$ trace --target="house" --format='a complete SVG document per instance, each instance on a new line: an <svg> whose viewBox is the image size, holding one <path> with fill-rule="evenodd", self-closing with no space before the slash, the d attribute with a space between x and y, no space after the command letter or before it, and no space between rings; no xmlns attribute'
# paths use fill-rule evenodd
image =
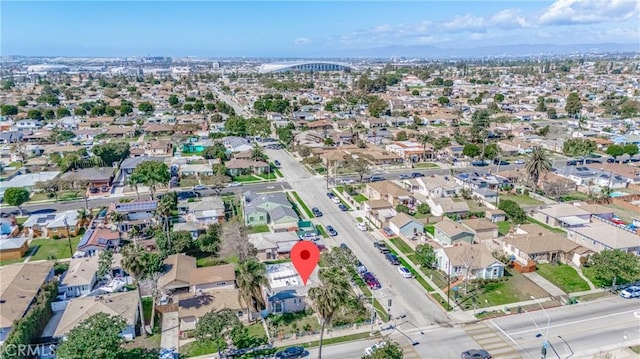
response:
<svg viewBox="0 0 640 359"><path fill-rule="evenodd" d="M89 168L77 169L63 174L59 179L62 181L74 184L74 188L79 187L75 184L82 183L82 184L87 183L90 190L93 189L100 189L104 187L110 187L113 180L115 171L114 167L106 167L94 168Z"/></svg>
<svg viewBox="0 0 640 359"><path fill-rule="evenodd" d="M526 265L531 261L538 263L572 263L577 266L581 266L588 255L592 254L592 251L576 243L569 240L563 235L551 232L535 224L530 224L526 225L522 225L517 228L505 238L502 244L502 251L521 264Z"/></svg>
<svg viewBox="0 0 640 359"><path fill-rule="evenodd" d="M364 206L365 214L366 218L377 227L379 228L388 227L388 221L392 218L397 214L392 204L385 200L377 199L365 201Z"/></svg>
<svg viewBox="0 0 640 359"><path fill-rule="evenodd" d="M25 253L29 250L29 237L10 237L4 238L3 236L0 240L0 260L5 260L18 259L23 257Z"/></svg>
<svg viewBox="0 0 640 359"><path fill-rule="evenodd" d="M180 202L178 208L180 212L186 213L185 219L190 222L196 222L199 224L206 226L216 223L222 223L225 219L225 206L220 197L203 197L200 201L188 202Z"/></svg>
<svg viewBox="0 0 640 359"><path fill-rule="evenodd" d="M28 219L23 223L23 228L28 231L29 236L36 237L46 237L53 239L65 238L68 236L77 236L80 232L82 223L80 223L80 216L78 210L70 210L63 212L38 214L30 215Z"/></svg>
<svg viewBox="0 0 640 359"><path fill-rule="evenodd" d="M591 217L591 213L581 208L582 207L571 204L561 203L543 207L536 209L532 216L535 219L547 225L559 228L575 226L581 225L589 223Z"/></svg>
<svg viewBox="0 0 640 359"><path fill-rule="evenodd" d="M497 209L494 210L488 209L485 212L485 218L494 223L503 222L501 221L506 221L506 214L503 210Z"/></svg>
<svg viewBox="0 0 640 359"><path fill-rule="evenodd" d="M250 173L259 174L266 174L270 173L270 167L268 163L261 161L254 161L234 158L230 160L225 163L225 167L226 167L230 176L234 177Z"/></svg>
<svg viewBox="0 0 640 359"><path fill-rule="evenodd" d="M266 265L269 285L269 289L264 291L268 312L272 314L292 313L304 311L306 308L306 300L307 288L290 261L285 263Z"/></svg>
<svg viewBox="0 0 640 359"><path fill-rule="evenodd" d="M118 182L122 185L126 184L127 177L131 175L137 166L141 163L149 161L153 161L164 162L164 157L153 157L144 155L140 157L131 157L124 159L120 165L120 168L118 176Z"/></svg>
<svg viewBox="0 0 640 359"><path fill-rule="evenodd" d="M196 178L200 178L206 176L211 176L214 174L212 166L207 164L184 164L179 167L180 175L185 176L195 176Z"/></svg>
<svg viewBox="0 0 640 359"><path fill-rule="evenodd" d="M432 198L428 197L426 203L429 205L432 215L437 216L454 216L459 215L461 216L469 212L469 208L467 203L465 201L455 200L449 197L439 198Z"/></svg>
<svg viewBox="0 0 640 359"><path fill-rule="evenodd" d="M27 190L31 193L36 189L36 184L39 182L46 182L57 177L60 173L60 171L48 171L44 172L33 173L23 174L18 174L8 180L0 182L0 198L2 198L5 190L12 187L23 188Z"/></svg>
<svg viewBox="0 0 640 359"><path fill-rule="evenodd" d="M263 260L272 260L277 259L281 256L289 254L293 246L300 240L296 232L292 231L287 232L275 233L256 233L248 235L250 241L256 248L258 252L257 255L258 259Z"/></svg>
<svg viewBox="0 0 640 359"><path fill-rule="evenodd" d="M99 256L92 256L90 257L80 257L72 258L69 263L69 267L62 277L59 285L58 292L68 298L84 296L91 292L97 281L97 273L99 266Z"/></svg>
<svg viewBox="0 0 640 359"><path fill-rule="evenodd" d="M78 245L74 256L94 256L99 251L118 248L122 235L119 231L99 226L96 228L90 228L85 232Z"/></svg>
<svg viewBox="0 0 640 359"><path fill-rule="evenodd" d="M474 233L466 227L459 223L451 220L447 217L443 217L443 220L434 225L434 239L437 241L446 245L454 245L462 242L473 243L474 239Z"/></svg>
<svg viewBox="0 0 640 359"><path fill-rule="evenodd" d="M235 289L235 268L233 264L229 264L205 267L196 267L196 258L183 254L175 254L166 258L164 262L165 270L161 277L158 280L158 287L165 292L188 292L194 294L210 290Z"/></svg>
<svg viewBox="0 0 640 359"><path fill-rule="evenodd" d="M137 290L113 293L96 296L90 296L75 298L69 300L59 321L51 334L47 333L42 336L49 335L54 339L62 339L66 337L70 331L76 327L84 320L97 313L105 313L114 316L121 316L125 321L126 327L119 335L124 339L129 341L134 339L136 335L135 327L139 320L139 295Z"/></svg>
<svg viewBox="0 0 640 359"><path fill-rule="evenodd" d="M197 222L179 222L174 224L172 228L172 232L188 232L194 240L198 238L198 236L206 231L206 226L201 225Z"/></svg>
<svg viewBox="0 0 640 359"><path fill-rule="evenodd" d="M41 129L45 124L45 120L29 119L24 119L15 122L15 126L18 131L32 131Z"/></svg>
<svg viewBox="0 0 640 359"><path fill-rule="evenodd" d="M0 266L0 302L0 345L4 342L11 332L16 321L22 319L27 312L34 301L41 292L44 285L54 278L54 265L53 261L40 261L38 262L28 262L11 264Z"/></svg>
<svg viewBox="0 0 640 359"><path fill-rule="evenodd" d="M132 227L136 226L140 229L143 229L152 225L155 223L155 219L154 215L158 205L158 201L133 201L135 202L112 203L109 208L109 212L115 212L122 216L123 220L119 223L116 223L118 230L125 232L129 231Z"/></svg>
<svg viewBox="0 0 640 359"><path fill-rule="evenodd" d="M389 227L395 234L400 235L406 238L410 239L415 240L424 236L424 224L410 216L404 213L399 213L389 220Z"/></svg>
<svg viewBox="0 0 640 359"><path fill-rule="evenodd" d="M248 139L241 137L233 136L221 137L221 141L225 147L231 152L241 152L249 150L253 148Z"/></svg>
<svg viewBox="0 0 640 359"><path fill-rule="evenodd" d="M380 181L378 182L371 182L366 184L365 189L365 196L370 199L375 200L384 200L386 201L395 207L400 204L411 207L415 204L415 199L413 198L411 193L391 181Z"/></svg>
<svg viewBox="0 0 640 359"><path fill-rule="evenodd" d="M488 240L493 239L498 237L498 227L495 223L488 220L484 218L479 218L475 219L470 219L462 220L460 223L470 230L473 233L476 240Z"/></svg>
<svg viewBox="0 0 640 359"><path fill-rule="evenodd" d="M501 278L504 274L505 265L493 256L487 247L483 244L466 244L461 245L435 249L436 263L437 268L452 277L471 279L496 279Z"/></svg>
<svg viewBox="0 0 640 359"><path fill-rule="evenodd" d="M293 209L293 207L286 194L282 192L259 194L250 191L246 191L243 196L244 213L247 226L268 225L276 232L292 230L297 230L298 216Z"/></svg>
<svg viewBox="0 0 640 359"><path fill-rule="evenodd" d="M416 182L418 186L417 191L418 192L430 198L434 198L453 197L460 194L462 187L449 176L433 175L429 177L420 177L410 180Z"/></svg>
<svg viewBox="0 0 640 359"><path fill-rule="evenodd" d="M242 316L246 310L246 306L241 303L238 289L223 289L221 290L210 290L196 294L186 293L175 296L174 303L177 303L178 310L179 328L182 332L195 329L198 322L201 317L210 312L216 312L225 309L235 311L238 316Z"/></svg>
<svg viewBox="0 0 640 359"><path fill-rule="evenodd" d="M604 250L609 249L617 249L626 252L635 254L640 256L640 237L636 231L622 225L617 225L609 220L597 216L593 216L591 221L582 225L565 228L567 232L567 238L576 243L587 248L595 253L599 253Z"/></svg>
<svg viewBox="0 0 640 359"><path fill-rule="evenodd" d="M390 152L394 153L398 155L405 161L412 163L429 160L433 158L433 150L432 146L427 144L426 147L418 142L408 141L396 141L396 142L386 145L385 149Z"/></svg>

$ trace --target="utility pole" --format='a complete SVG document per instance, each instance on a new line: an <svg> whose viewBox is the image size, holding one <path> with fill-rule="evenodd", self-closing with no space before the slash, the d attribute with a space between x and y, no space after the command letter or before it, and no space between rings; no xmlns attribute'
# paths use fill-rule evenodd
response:
<svg viewBox="0 0 640 359"><path fill-rule="evenodd" d="M70 238L69 227L68 222L66 217L65 216L64 222L66 229L68 243L70 251L70 255L72 259L73 257L74 251L73 251L71 242Z"/></svg>

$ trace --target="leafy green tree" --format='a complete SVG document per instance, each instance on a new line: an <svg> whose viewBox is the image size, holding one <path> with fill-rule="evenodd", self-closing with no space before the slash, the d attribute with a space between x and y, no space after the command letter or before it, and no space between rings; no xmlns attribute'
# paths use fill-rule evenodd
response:
<svg viewBox="0 0 640 359"><path fill-rule="evenodd" d="M221 160L221 161L225 161L227 158L227 150L224 144L217 142L219 143L215 143L211 146L209 146L203 151L202 156L206 159L212 159L217 158Z"/></svg>
<svg viewBox="0 0 640 359"><path fill-rule="evenodd" d="M501 151L497 143L492 143L485 146L484 154L484 158L493 159L499 157Z"/></svg>
<svg viewBox="0 0 640 359"><path fill-rule="evenodd" d="M472 116L472 125L470 131L472 136L476 142L480 142L486 137L488 129L490 125L490 119L491 113L487 110L477 110Z"/></svg>
<svg viewBox="0 0 640 359"><path fill-rule="evenodd" d="M57 117L57 118L61 118L72 115L71 114L71 113L67 107L60 107L62 108L58 108L56 113Z"/></svg>
<svg viewBox="0 0 640 359"><path fill-rule="evenodd" d="M398 141L404 141L408 140L408 136L406 132L407 131L402 130L397 132L395 140Z"/></svg>
<svg viewBox="0 0 640 359"><path fill-rule="evenodd" d="M615 284L624 284L633 282L640 279L640 261L636 255L616 249L614 250L607 249L593 255L590 260L590 269L598 282L604 286L612 285L615 277Z"/></svg>
<svg viewBox="0 0 640 359"><path fill-rule="evenodd" d="M330 323L335 313L342 307L347 304L352 297L351 286L346 277L340 268L332 267L325 267L320 269L319 278L322 285L310 288L308 292L308 297L311 301L316 313L321 318L321 329L318 353L318 358L321 358L324 332L326 325Z"/></svg>
<svg viewBox="0 0 640 359"><path fill-rule="evenodd" d="M43 115L41 111L37 109L33 109L29 111L28 110L27 117L29 119L41 120L44 119Z"/></svg>
<svg viewBox="0 0 640 359"><path fill-rule="evenodd" d="M588 139L572 138L565 141L563 145L563 154L570 156L587 156L592 153L596 151L596 143Z"/></svg>
<svg viewBox="0 0 640 359"><path fill-rule="evenodd" d="M145 250L137 245L133 244L128 244L122 248L121 252L122 256L121 263L122 267L132 278L137 288L138 299L139 315L141 328L145 327L141 295L139 284L144 275L147 265L146 261Z"/></svg>
<svg viewBox="0 0 640 359"><path fill-rule="evenodd" d="M22 215L22 210L21 205L29 200L30 195L28 190L24 188L20 187L10 187L5 190L3 200L4 203L10 206L17 206L20 212L20 215Z"/></svg>
<svg viewBox="0 0 640 359"><path fill-rule="evenodd" d="M22 99L18 101L17 105L21 107L26 107L28 105L28 101L26 100Z"/></svg>
<svg viewBox="0 0 640 359"><path fill-rule="evenodd" d="M3 105L1 108L1 115L6 116L10 116L17 115L19 112L19 110L17 106L11 105Z"/></svg>
<svg viewBox="0 0 640 359"><path fill-rule="evenodd" d="M543 96L539 96L537 99L537 104L536 111L540 112L544 112L548 110L547 109L545 102L545 97Z"/></svg>
<svg viewBox="0 0 640 359"><path fill-rule="evenodd" d="M517 203L511 200L501 200L499 203L499 209L503 210L511 221L516 224L523 224L526 220L526 214Z"/></svg>
<svg viewBox="0 0 640 359"><path fill-rule="evenodd" d="M539 178L551 170L552 164L549 154L546 150L540 147L536 147L532 152L527 160L525 164L525 169L527 174L532 181L534 186L537 186Z"/></svg>
<svg viewBox="0 0 640 359"><path fill-rule="evenodd" d="M413 91L412 89L411 95L414 96L418 96L420 95L420 91L416 89L414 89Z"/></svg>
<svg viewBox="0 0 640 359"><path fill-rule="evenodd" d="M581 113L582 105L581 100L577 92L571 92L566 99L565 110L569 115L573 116L577 116Z"/></svg>
<svg viewBox="0 0 640 359"><path fill-rule="evenodd" d="M98 277L103 277L108 274L111 269L111 268L113 261L113 252L109 249L100 252L98 260L99 264L97 272Z"/></svg>
<svg viewBox="0 0 640 359"><path fill-rule="evenodd" d="M133 112L133 107L130 105L121 105L120 108L120 112L122 116L127 115Z"/></svg>
<svg viewBox="0 0 640 359"><path fill-rule="evenodd" d="M106 166L110 166L114 163L118 163L123 160L129 157L130 151L130 147L128 143L121 143L111 142L101 145L96 145L92 148L92 152L101 159Z"/></svg>
<svg viewBox="0 0 640 359"><path fill-rule="evenodd" d="M463 155L464 155L470 158L474 158L478 157L481 153L481 149L477 145L473 144L466 144L463 149Z"/></svg>
<svg viewBox="0 0 640 359"><path fill-rule="evenodd" d="M409 213L410 209L406 205L400 204L398 204L395 209L397 213Z"/></svg>
<svg viewBox="0 0 640 359"><path fill-rule="evenodd" d="M54 110L50 109L46 109L43 113L44 118L47 120L51 120L55 118L55 114Z"/></svg>
<svg viewBox="0 0 640 359"><path fill-rule="evenodd" d="M235 329L243 325L239 320L234 312L228 309L224 309L217 312L211 312L207 313L200 318L196 324L194 333L197 340L205 343L209 342L214 344L218 350L219 353L226 348L226 343L232 341L232 334Z"/></svg>
<svg viewBox="0 0 640 359"><path fill-rule="evenodd" d="M112 316L103 312L94 314L82 321L67 334L66 338L56 350L56 354L58 358L73 359L97 358L106 359L118 359L123 353L121 333L126 327L126 322L121 316Z"/></svg>
<svg viewBox="0 0 640 359"><path fill-rule="evenodd" d="M196 243L200 251L214 255L218 253L220 247L221 241L221 226L218 224L211 224L207 228L206 232L198 236Z"/></svg>
<svg viewBox="0 0 640 359"><path fill-rule="evenodd" d="M622 145L613 144L608 146L605 152L607 154L615 158L621 156L625 153L624 148Z"/></svg>
<svg viewBox="0 0 640 359"><path fill-rule="evenodd" d="M145 101L140 103L139 102L138 109L148 115L154 112L154 106L150 103Z"/></svg>
<svg viewBox="0 0 640 359"><path fill-rule="evenodd" d="M170 174L169 167L163 162L153 160L151 161L146 161L139 164L134 170L132 174L139 182L148 186L150 190L151 198L154 199L157 185L166 185L170 179Z"/></svg>
<svg viewBox="0 0 640 359"><path fill-rule="evenodd" d="M193 104L189 103L185 103L183 106L183 111L188 112L194 111L193 110Z"/></svg>
<svg viewBox="0 0 640 359"><path fill-rule="evenodd" d="M425 203L421 203L421 204L417 206L417 212L421 214L430 214L430 209L429 205Z"/></svg>
<svg viewBox="0 0 640 359"><path fill-rule="evenodd" d="M251 118L246 120L246 128L248 136L257 137L268 137L271 133L271 123L265 118Z"/></svg>
<svg viewBox="0 0 640 359"><path fill-rule="evenodd" d="M445 105L449 103L450 102L449 98L445 96L442 96L438 98L438 103L441 105Z"/></svg>
<svg viewBox="0 0 640 359"><path fill-rule="evenodd" d="M104 114L108 116L113 117L117 115L116 109L110 106L109 106L105 108L105 110Z"/></svg>
<svg viewBox="0 0 640 359"><path fill-rule="evenodd" d="M499 93L498 93L494 95L494 101L496 102L500 102L504 101L505 97L503 94Z"/></svg>
<svg viewBox="0 0 640 359"><path fill-rule="evenodd" d="M248 135L246 119L242 117L235 116L231 116L225 121L224 126L225 130L231 134L243 137Z"/></svg>
<svg viewBox="0 0 640 359"><path fill-rule="evenodd" d="M168 99L168 103L173 107L174 107L179 104L179 100L177 96L175 94L171 94Z"/></svg>
<svg viewBox="0 0 640 359"><path fill-rule="evenodd" d="M239 289L241 299L247 309L247 315L250 323L252 319L251 313L265 309L266 305L263 294L263 288L269 288L269 283L265 264L252 258L237 264L236 270L236 283Z"/></svg>
<svg viewBox="0 0 640 359"><path fill-rule="evenodd" d="M75 107L74 110L74 115L79 116L84 116L88 113L87 112L84 108L80 107Z"/></svg>
<svg viewBox="0 0 640 359"><path fill-rule="evenodd" d="M436 261L435 253L433 247L427 244L418 244L415 249L416 254L416 258L418 262L422 267L431 268Z"/></svg>
<svg viewBox="0 0 640 359"><path fill-rule="evenodd" d="M625 154L627 154L631 156L638 154L639 150L638 145L629 143L631 144L626 144L623 146L623 150Z"/></svg>
<svg viewBox="0 0 640 359"><path fill-rule="evenodd" d="M254 143L254 144L251 151L250 158L254 161L266 161L267 157L263 149L258 143Z"/></svg>
<svg viewBox="0 0 640 359"><path fill-rule="evenodd" d="M381 347L379 347L370 354L362 356L362 359L403 359L403 353L402 349L398 343L392 341L388 341Z"/></svg>

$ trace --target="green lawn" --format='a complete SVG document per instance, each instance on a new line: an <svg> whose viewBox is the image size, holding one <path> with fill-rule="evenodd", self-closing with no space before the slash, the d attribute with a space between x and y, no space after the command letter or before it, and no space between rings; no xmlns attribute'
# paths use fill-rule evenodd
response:
<svg viewBox="0 0 640 359"><path fill-rule="evenodd" d="M579 277L575 269L568 265L564 264L537 264L537 273L557 286L567 293L589 290L589 286L583 279Z"/></svg>
<svg viewBox="0 0 640 359"><path fill-rule="evenodd" d="M323 346L335 344L354 341L362 339L376 339L380 338L379 332L375 331L372 338L369 331L362 333L358 333L340 337L326 338L328 337L323 338ZM310 348L319 346L319 340L315 340L317 341L312 341L308 343L302 343L298 345L306 348Z"/></svg>
<svg viewBox="0 0 640 359"><path fill-rule="evenodd" d="M308 207L300 197L295 191L291 191L292 195L293 195L300 206L304 211L308 217L309 218L314 218L314 216L310 209Z"/></svg>
<svg viewBox="0 0 640 359"><path fill-rule="evenodd" d="M369 199L360 193L352 197L356 202L361 203L362 203L368 200Z"/></svg>
<svg viewBox="0 0 640 359"><path fill-rule="evenodd" d="M324 227L320 224L316 224L315 226L319 234L324 238L328 238L329 236L326 231Z"/></svg>
<svg viewBox="0 0 640 359"><path fill-rule="evenodd" d="M428 225L426 226L425 227L425 231L429 233L429 235L430 233L432 237L433 235L434 237L435 229L434 225Z"/></svg>
<svg viewBox="0 0 640 359"><path fill-rule="evenodd" d="M261 225L258 225L249 227L250 234L251 233L265 233L270 232L270 228L265 224Z"/></svg>
<svg viewBox="0 0 640 359"><path fill-rule="evenodd" d="M424 162L426 163L416 163L414 164L414 168L420 169L427 168L437 168L439 167L437 164L429 162Z"/></svg>
<svg viewBox="0 0 640 359"><path fill-rule="evenodd" d="M0 266L8 265L16 263L19 263L24 261L24 257L22 258L12 259L0 260Z"/></svg>
<svg viewBox="0 0 640 359"><path fill-rule="evenodd" d="M216 345L211 341L199 341L198 340L189 343L180 349L181 356L188 357L194 357L209 354L216 353L218 349Z"/></svg>
<svg viewBox="0 0 640 359"><path fill-rule="evenodd" d="M277 179L277 175L274 173L269 173L265 174L261 174L253 175L266 180L273 180Z"/></svg>
<svg viewBox="0 0 640 359"><path fill-rule="evenodd" d="M599 288L603 288L612 285L612 281L602 281L598 279L594 276L593 271L591 267L586 267L582 269L583 274L597 287Z"/></svg>
<svg viewBox="0 0 640 359"><path fill-rule="evenodd" d="M152 308L153 301L151 297L146 297L142 298L142 303L144 315L145 324L149 324L150 323Z"/></svg>
<svg viewBox="0 0 640 359"><path fill-rule="evenodd" d="M30 250L32 254L30 261L34 261L48 259L57 259L70 258L75 250L82 236L80 234L79 236L71 237L71 252L69 246L69 241L65 238L55 240L46 238L42 239L35 239L30 242Z"/></svg>
<svg viewBox="0 0 640 359"><path fill-rule="evenodd" d="M540 201L525 195L516 195L502 194L499 196L499 200L509 200L513 201L517 203L521 206L532 206L544 204Z"/></svg>
<svg viewBox="0 0 640 359"><path fill-rule="evenodd" d="M261 179L256 177L252 175L242 175L244 176L239 176L233 177L233 182L242 182L240 183L256 182L261 181Z"/></svg>
<svg viewBox="0 0 640 359"><path fill-rule="evenodd" d="M498 222L498 231L500 235L504 236L508 234L511 224L510 222L506 221L501 221L503 222Z"/></svg>
<svg viewBox="0 0 640 359"><path fill-rule="evenodd" d="M414 252L413 248L408 245L405 241L398 237L393 238L389 239L390 242L403 253L408 255Z"/></svg>

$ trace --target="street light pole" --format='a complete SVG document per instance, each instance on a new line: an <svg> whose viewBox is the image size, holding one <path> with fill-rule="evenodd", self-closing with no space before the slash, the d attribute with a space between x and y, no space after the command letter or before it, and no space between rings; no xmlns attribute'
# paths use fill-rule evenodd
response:
<svg viewBox="0 0 640 359"><path fill-rule="evenodd" d="M68 222L66 216L64 219L64 223L66 228L67 238L70 251L70 255L72 259L73 257L74 252L73 252L70 238L69 227Z"/></svg>
<svg viewBox="0 0 640 359"><path fill-rule="evenodd" d="M537 304L539 305L547 319L547 324L545 338L545 343L543 343L542 352L543 359L546 358L546 349L547 345L550 345L549 340L549 335L550 323L551 319L543 305L539 302L537 300ZM530 298L534 300L536 300L536 298L532 296Z"/></svg>

